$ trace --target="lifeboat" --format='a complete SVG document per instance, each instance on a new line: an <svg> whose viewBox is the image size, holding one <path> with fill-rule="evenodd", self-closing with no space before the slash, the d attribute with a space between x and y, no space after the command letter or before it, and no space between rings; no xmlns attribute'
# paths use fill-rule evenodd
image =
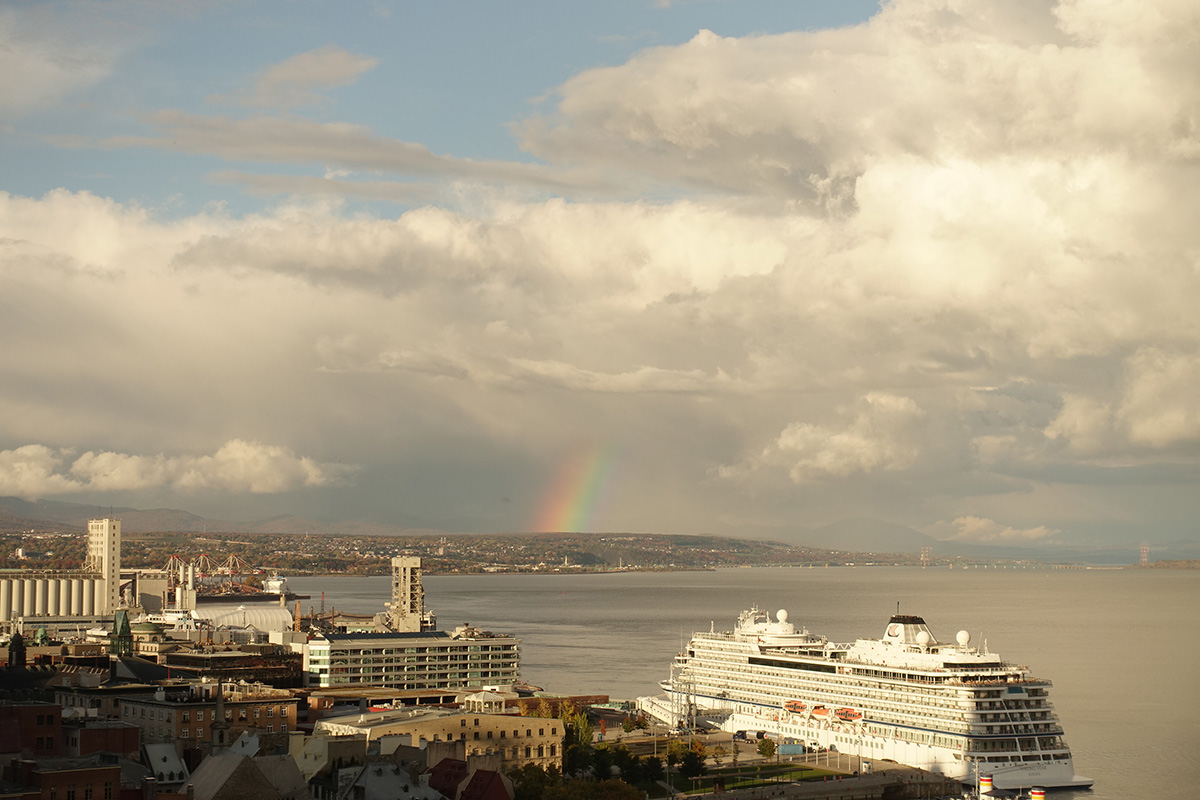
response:
<svg viewBox="0 0 1200 800"><path fill-rule="evenodd" d="M789 700L783 705L786 711L797 714L805 712L806 704L797 700Z"/></svg>
<svg viewBox="0 0 1200 800"><path fill-rule="evenodd" d="M830 709L822 705L812 707L812 715L824 719L828 719L830 715Z"/></svg>
<svg viewBox="0 0 1200 800"><path fill-rule="evenodd" d="M850 708L838 708L834 715L840 720L847 722L856 722L862 718L862 713Z"/></svg>

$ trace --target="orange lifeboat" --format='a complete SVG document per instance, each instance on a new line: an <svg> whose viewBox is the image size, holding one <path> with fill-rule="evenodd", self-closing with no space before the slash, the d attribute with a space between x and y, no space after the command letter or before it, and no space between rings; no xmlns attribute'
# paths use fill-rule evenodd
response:
<svg viewBox="0 0 1200 800"><path fill-rule="evenodd" d="M797 714L803 713L806 708L806 704L797 700L789 700L784 705L785 710L792 713Z"/></svg>
<svg viewBox="0 0 1200 800"><path fill-rule="evenodd" d="M856 722L862 718L862 713L850 708L838 708L834 715L840 720L846 722Z"/></svg>
<svg viewBox="0 0 1200 800"><path fill-rule="evenodd" d="M815 716L821 718L829 718L830 714L830 709L822 705L814 706L811 713Z"/></svg>

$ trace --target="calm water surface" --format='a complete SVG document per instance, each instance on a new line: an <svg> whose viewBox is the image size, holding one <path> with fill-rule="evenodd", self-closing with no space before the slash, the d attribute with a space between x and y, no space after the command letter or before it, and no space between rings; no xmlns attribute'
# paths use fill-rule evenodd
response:
<svg viewBox="0 0 1200 800"><path fill-rule="evenodd" d="M658 692L672 658L695 629L730 630L739 612L754 603L771 610L787 608L792 622L836 641L879 636L899 601L901 613L922 615L940 640L951 640L960 628L971 632L973 642L1054 681L1052 696L1074 754L1076 771L1097 780L1093 792L1063 792L1057 798L1200 798L1200 654L1195 621L1200 605L1200 572L1157 570L964 570L904 568L786 568L782 569L731 569L707 572L546 575L425 576L426 600L444 630L465 622L522 638L522 677L551 691L606 694L624 699ZM326 606L358 614L381 610L389 591L389 578L291 578L291 587L317 605L324 590Z"/></svg>

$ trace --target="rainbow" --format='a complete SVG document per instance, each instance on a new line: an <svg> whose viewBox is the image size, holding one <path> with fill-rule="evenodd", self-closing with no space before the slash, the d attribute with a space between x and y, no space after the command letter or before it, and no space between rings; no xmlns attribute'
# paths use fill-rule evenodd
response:
<svg viewBox="0 0 1200 800"><path fill-rule="evenodd" d="M607 485L611 469L611 460L602 452L593 450L576 453L560 467L549 490L543 497L532 529L537 532L585 532Z"/></svg>

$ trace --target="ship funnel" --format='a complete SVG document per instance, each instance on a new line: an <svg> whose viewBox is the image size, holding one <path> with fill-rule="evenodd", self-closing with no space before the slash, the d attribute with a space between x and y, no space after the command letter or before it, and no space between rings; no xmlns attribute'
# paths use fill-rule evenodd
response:
<svg viewBox="0 0 1200 800"><path fill-rule="evenodd" d="M893 615L889 621L883 637L883 641L891 642L908 645L928 646L937 642L935 638L922 617L907 615Z"/></svg>

